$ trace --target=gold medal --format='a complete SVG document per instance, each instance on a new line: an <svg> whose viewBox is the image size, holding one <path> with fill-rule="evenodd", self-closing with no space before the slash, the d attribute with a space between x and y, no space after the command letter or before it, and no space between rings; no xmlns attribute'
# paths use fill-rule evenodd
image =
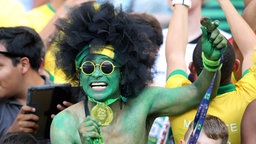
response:
<svg viewBox="0 0 256 144"><path fill-rule="evenodd" d="M100 123L101 121L102 126L106 126L108 125L112 122L113 118L113 113L110 107L103 103L99 104L98 104L92 108L91 112L91 116L98 120Z"/></svg>

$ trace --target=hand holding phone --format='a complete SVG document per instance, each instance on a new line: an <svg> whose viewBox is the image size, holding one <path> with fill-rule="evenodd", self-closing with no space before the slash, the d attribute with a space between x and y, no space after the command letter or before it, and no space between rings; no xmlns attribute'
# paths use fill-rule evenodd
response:
<svg viewBox="0 0 256 144"><path fill-rule="evenodd" d="M20 111L16 117L16 118L8 130L8 132L16 132L21 131L34 134L37 130L39 126L38 127L37 121L38 123L39 117L33 113L37 112L36 111L36 109L32 107L24 105L24 106L21 107Z"/></svg>
<svg viewBox="0 0 256 144"><path fill-rule="evenodd" d="M53 85L49 85L39 86L30 87L28 88L28 92L27 105L28 105L35 108L36 109L35 114L40 118L38 122L39 127L38 132L35 136L38 138L46 139L50 137L50 127L52 120L53 117L59 112L69 106L79 101L80 99L79 100L80 87L73 87L69 84L57 84Z"/></svg>

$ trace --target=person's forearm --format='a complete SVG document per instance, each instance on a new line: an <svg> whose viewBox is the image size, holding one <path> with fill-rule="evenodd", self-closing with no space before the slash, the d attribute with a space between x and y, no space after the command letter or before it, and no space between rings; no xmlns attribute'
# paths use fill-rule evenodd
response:
<svg viewBox="0 0 256 144"><path fill-rule="evenodd" d="M254 0L252 0L247 6L244 10L242 14L242 16L244 19L249 25L252 29L254 31L256 31L256 18L255 20L256 14L256 1Z"/></svg>
<svg viewBox="0 0 256 144"><path fill-rule="evenodd" d="M250 27L236 10L230 1L227 1L219 0L220 5L222 8L226 16L226 18L228 22L232 33L233 39L236 43L241 52L244 59L243 60L242 68L243 72L253 65L252 59L253 49L256 45L256 38L254 33Z"/></svg>
<svg viewBox="0 0 256 144"><path fill-rule="evenodd" d="M186 71L185 55L186 47L188 39L188 7L184 5L175 5L172 17L170 21L170 22L167 35L166 44L166 52L167 70L167 74L169 74L176 69L180 69Z"/></svg>
<svg viewBox="0 0 256 144"><path fill-rule="evenodd" d="M201 89L200 88L204 89L205 87L206 89L212 84L208 83L209 82L207 81L212 81L214 73L215 72L210 72L205 69L203 69L196 81L195 80L194 84L198 89L199 87L199 92L201 92ZM212 95L215 97L217 93L217 89L219 88L220 76L220 71L219 69L216 73L216 75L214 83L212 93L213 91ZM207 91L203 92L201 93L207 93L205 92ZM205 83L206 81L207 83Z"/></svg>
<svg viewBox="0 0 256 144"><path fill-rule="evenodd" d="M46 46L46 47L48 51L49 45L49 43L51 42L54 32L55 34L56 28L55 24L58 19L64 17L66 15L67 11L67 9L63 6L61 7L60 7L54 16L51 20L40 33L40 35Z"/></svg>
<svg viewBox="0 0 256 144"><path fill-rule="evenodd" d="M181 100L180 104L175 110L175 115L184 113L185 112L194 107L199 106L200 103L203 98L211 84L212 79L214 75L214 72L210 72L204 69L203 69L199 76L193 84L192 84L188 86L192 88L188 91L190 92L186 91L183 90L183 94L184 92L186 96L181 97L180 95L179 99ZM219 86L220 78L220 74L219 69L216 75L212 91L211 99L215 97Z"/></svg>

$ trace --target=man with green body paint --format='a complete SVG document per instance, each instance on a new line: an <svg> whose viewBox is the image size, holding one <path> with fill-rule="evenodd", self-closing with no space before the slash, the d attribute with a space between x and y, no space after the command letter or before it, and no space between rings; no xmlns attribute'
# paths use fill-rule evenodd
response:
<svg viewBox="0 0 256 144"><path fill-rule="evenodd" d="M219 68L212 65L217 63L221 56L221 50L226 48L226 40L214 46L205 38L203 42L209 47L204 49L204 54L207 60L205 63L206 67L195 82L190 85L173 89L157 87L149 87L150 82L152 82L153 74L150 70L154 63L155 55L151 55L159 47L149 39L150 34L155 32L150 25L136 23L132 16L121 11L116 10L111 4L107 3L101 5L91 2L85 3L73 10L67 18L59 21L58 26L60 31L59 36L56 40L56 43L59 48L57 54L57 64L65 73L68 78L74 83L80 85L85 95L86 99L66 109L55 116L51 126L51 142L54 144L90 144L96 143L115 144L145 144L148 140L148 133L155 118L161 116L178 115L198 105L206 92L215 73ZM214 95L219 84L219 75L217 72L213 90ZM222 35L217 35L216 39L222 37Z"/></svg>

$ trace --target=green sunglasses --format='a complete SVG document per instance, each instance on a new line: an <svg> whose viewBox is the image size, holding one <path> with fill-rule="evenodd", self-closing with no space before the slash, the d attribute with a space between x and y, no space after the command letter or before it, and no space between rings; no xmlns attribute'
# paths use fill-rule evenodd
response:
<svg viewBox="0 0 256 144"><path fill-rule="evenodd" d="M90 75L95 71L96 67L97 66L98 66L103 74L108 75L112 74L115 68L115 67L119 67L117 66L116 66L110 61L106 60L104 61L99 64L95 64L95 63L91 61L87 61L83 62L80 68L82 72L86 75Z"/></svg>

